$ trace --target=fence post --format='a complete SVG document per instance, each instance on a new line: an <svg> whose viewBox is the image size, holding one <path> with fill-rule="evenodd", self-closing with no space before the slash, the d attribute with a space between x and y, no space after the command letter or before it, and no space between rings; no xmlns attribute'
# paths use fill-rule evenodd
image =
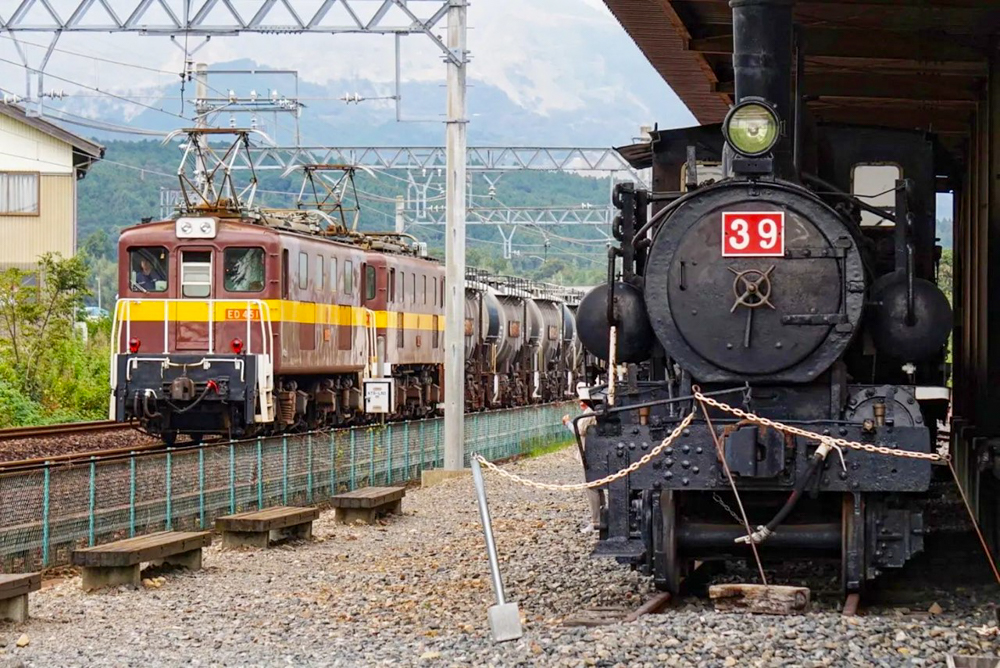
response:
<svg viewBox="0 0 1000 668"><path fill-rule="evenodd" d="M313 500L313 448L312 431L307 436L307 502L311 504Z"/></svg>
<svg viewBox="0 0 1000 668"><path fill-rule="evenodd" d="M135 451L130 452L130 501L129 505L130 537L134 537L136 532L136 460Z"/></svg>
<svg viewBox="0 0 1000 668"><path fill-rule="evenodd" d="M329 442L330 452L330 489L329 496L335 496L337 491L336 466L336 453L335 432L331 430Z"/></svg>
<svg viewBox="0 0 1000 668"><path fill-rule="evenodd" d="M96 461L92 455L89 470L90 474L89 487L89 503L88 526L88 546L93 547L96 543L96 520L95 516L96 496Z"/></svg>
<svg viewBox="0 0 1000 668"><path fill-rule="evenodd" d="M204 530L206 525L205 509L204 458L204 445L199 448L199 527Z"/></svg>
<svg viewBox="0 0 1000 668"><path fill-rule="evenodd" d="M408 419L404 424L404 442L405 446L404 451L404 465L405 473L403 477L407 481L411 479L410 464L410 446L409 431L410 423Z"/></svg>
<svg viewBox="0 0 1000 668"><path fill-rule="evenodd" d="M234 514L236 511L236 495L235 466L235 447L233 442L230 438L229 444L230 466L230 514Z"/></svg>
<svg viewBox="0 0 1000 668"><path fill-rule="evenodd" d="M168 447L166 453L166 531L172 531L172 448Z"/></svg>
<svg viewBox="0 0 1000 668"><path fill-rule="evenodd" d="M374 429L370 427L368 431L369 435L369 467L368 486L375 486L375 444Z"/></svg>
<svg viewBox="0 0 1000 668"><path fill-rule="evenodd" d="M261 437L257 436L257 465L258 509L263 509L263 464L262 441Z"/></svg>
<svg viewBox="0 0 1000 668"><path fill-rule="evenodd" d="M357 488L356 481L356 434L354 429L350 429L350 488L352 491Z"/></svg>
<svg viewBox="0 0 1000 668"><path fill-rule="evenodd" d="M425 465L425 459L424 452L425 454L424 429L424 424L421 420L418 424L418 442L420 446L419 474L423 472Z"/></svg>
<svg viewBox="0 0 1000 668"><path fill-rule="evenodd" d="M436 418L435 425L435 437L434 441L435 443L435 453L434 464L433 468L437 468L441 465L439 464L440 458L440 442L441 420Z"/></svg>
<svg viewBox="0 0 1000 668"><path fill-rule="evenodd" d="M49 522L50 504L50 462L46 462L44 470L43 491L43 516L42 559L44 568L49 565L49 552L50 530Z"/></svg>
<svg viewBox="0 0 1000 668"><path fill-rule="evenodd" d="M288 502L288 449L287 436L282 436L282 503L287 506Z"/></svg>
<svg viewBox="0 0 1000 668"><path fill-rule="evenodd" d="M385 433L387 433L387 452L386 475L387 485L391 485L392 481L392 424L390 423Z"/></svg>

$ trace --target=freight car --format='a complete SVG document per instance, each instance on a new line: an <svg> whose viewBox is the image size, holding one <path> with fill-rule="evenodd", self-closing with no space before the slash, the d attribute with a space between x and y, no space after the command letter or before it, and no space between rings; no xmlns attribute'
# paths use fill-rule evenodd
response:
<svg viewBox="0 0 1000 668"><path fill-rule="evenodd" d="M654 181L671 189L654 192L619 186L614 203L620 209L608 283L587 294L578 310L578 327L587 350L628 370L590 393L598 418L586 435L585 469L591 481L628 467L660 444L689 416L695 416L650 463L603 488L603 514L597 556L614 557L652 575L658 587L676 592L693 562L753 557L751 543L764 561L828 557L840 561L844 590L855 593L886 569L899 568L924 547L926 508L949 469L934 465L935 425L947 411L945 348L953 319L947 299L934 283L941 248L935 246L935 178L943 157L933 137L917 132L812 123L804 105L792 104L792 3L781 0L732 0L736 102L723 124L653 133L653 143L624 148L624 154L654 167ZM697 389L725 406L693 400ZM831 450L836 438L858 446ZM809 438L786 427L817 434Z"/></svg>
<svg viewBox="0 0 1000 668"><path fill-rule="evenodd" d="M425 256L422 245L404 235L351 232L320 210L263 210L252 215L197 210L172 220L144 223L125 230L119 240L119 295L113 329L111 418L130 422L171 442L181 433L199 439L210 433L234 437L353 424L374 419L417 419L441 412L445 282L442 264ZM574 396L574 357L564 353L575 341L575 327L567 309L548 287L475 273L466 282L466 365L482 372L469 380L469 408L473 410L558 400Z"/></svg>

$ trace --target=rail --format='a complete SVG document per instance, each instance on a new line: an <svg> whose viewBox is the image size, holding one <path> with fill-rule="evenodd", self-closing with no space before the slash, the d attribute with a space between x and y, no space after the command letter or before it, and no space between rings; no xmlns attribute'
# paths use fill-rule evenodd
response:
<svg viewBox="0 0 1000 668"><path fill-rule="evenodd" d="M239 441L227 441L167 449L132 448L100 459L81 457L44 463L27 470L0 472L0 572L23 572L68 563L71 550L159 530L209 527L221 515L273 506L321 503L335 494L367 486L400 484L420 477L421 471L443 466L442 417L423 420ZM494 460L507 458L567 436L560 418L572 405L565 402L466 415L465 426L466 464L472 451Z"/></svg>
<svg viewBox="0 0 1000 668"><path fill-rule="evenodd" d="M25 427L16 427L0 429L0 441L27 438L34 438L65 434L69 434L126 429L132 427L130 425L109 420L74 423L65 423Z"/></svg>

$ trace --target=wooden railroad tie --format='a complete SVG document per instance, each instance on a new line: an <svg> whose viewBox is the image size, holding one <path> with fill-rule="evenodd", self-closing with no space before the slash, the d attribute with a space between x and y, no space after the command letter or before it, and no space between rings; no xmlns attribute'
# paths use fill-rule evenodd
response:
<svg viewBox="0 0 1000 668"><path fill-rule="evenodd" d="M314 507L292 507L280 506L261 510L248 512L221 517L215 521L215 529L222 533L223 548L240 547L250 547L267 548L272 540L279 540L289 537L308 541L312 536L312 524L319 516L319 510Z"/></svg>
<svg viewBox="0 0 1000 668"><path fill-rule="evenodd" d="M783 615L800 613L807 610L810 602L810 589L804 587L732 583L709 586L709 597L714 603L716 610L722 612L738 611L759 614Z"/></svg>
<svg viewBox="0 0 1000 668"><path fill-rule="evenodd" d="M180 566L191 570L200 570L202 565L202 548L212 544L211 532L184 532L164 531L114 542L103 545L73 551L71 556L72 564L82 567L82 588L88 592L105 587L125 584L136 586L140 584L141 564Z"/></svg>
<svg viewBox="0 0 1000 668"><path fill-rule="evenodd" d="M401 514L402 508L402 500L405 496L405 487L368 487L333 496L330 500L330 504L336 509L336 517L339 522L345 524L350 524L360 520L367 524L373 524L378 516L386 514Z"/></svg>
<svg viewBox="0 0 1000 668"><path fill-rule="evenodd" d="M41 574L36 572L22 574L0 574L0 619L17 623L22 623L28 620L28 594L41 588Z"/></svg>

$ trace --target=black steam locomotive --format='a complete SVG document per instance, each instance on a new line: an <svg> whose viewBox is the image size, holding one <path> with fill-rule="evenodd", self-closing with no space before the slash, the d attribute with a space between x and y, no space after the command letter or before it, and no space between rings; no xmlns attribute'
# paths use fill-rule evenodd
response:
<svg viewBox="0 0 1000 668"><path fill-rule="evenodd" d="M598 556L614 557L653 575L658 587L675 592L694 561L751 557L748 533L732 488L737 490L762 559L840 558L845 591L857 591L886 568L897 568L923 549L926 507L943 468L929 459L872 452L874 448L933 454L938 420L947 419L945 350L953 319L948 300L934 283L941 250L935 246L935 172L940 155L933 137L917 132L815 123L808 115L793 77L793 29L790 3L779 0L732 0L736 102L723 124L653 133L651 142L622 152L652 163L654 192L619 186L614 203L621 210L613 231L620 244L609 253L609 282L590 291L578 309L578 330L589 352L620 365L607 386L592 388L591 400L599 417L584 436L587 479L596 480L627 467L658 446L692 410L696 419L649 464L605 487ZM703 414L693 389L743 411L823 436L875 447L828 454L817 439L791 434L712 406Z"/></svg>

